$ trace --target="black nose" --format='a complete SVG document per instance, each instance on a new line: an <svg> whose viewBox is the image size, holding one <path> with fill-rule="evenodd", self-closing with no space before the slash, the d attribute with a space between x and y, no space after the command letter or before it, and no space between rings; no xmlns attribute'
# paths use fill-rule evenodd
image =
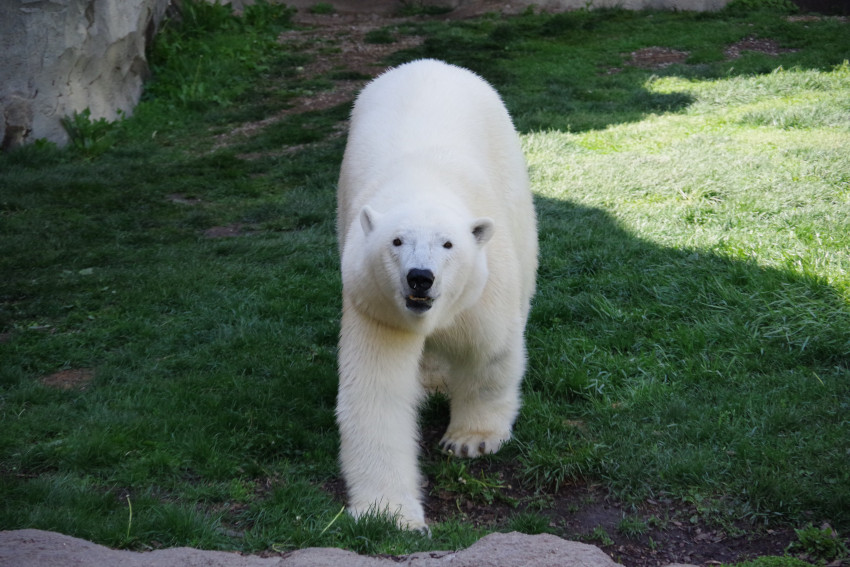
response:
<svg viewBox="0 0 850 567"><path fill-rule="evenodd" d="M407 281L413 291L424 292L430 289L434 281L434 275L430 270L416 269L411 269L407 275Z"/></svg>

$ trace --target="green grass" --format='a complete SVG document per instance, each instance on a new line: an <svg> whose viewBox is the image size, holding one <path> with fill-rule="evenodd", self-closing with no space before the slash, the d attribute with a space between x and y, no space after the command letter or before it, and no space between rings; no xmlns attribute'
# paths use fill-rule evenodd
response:
<svg viewBox="0 0 850 567"><path fill-rule="evenodd" d="M334 409L340 288L334 230L335 184L344 141L332 135L349 108L288 116L249 137L217 148L216 136L284 109L301 93L332 87L332 78L305 79L295 72L305 56L274 48L277 31L288 25L288 13L263 3L245 20L235 20L216 7L200 8L185 27L168 27L152 53L155 75L135 115L107 128L78 115L70 123L82 142L64 151L39 143L0 158L0 529L31 527L60 531L115 546L185 545L249 551L327 545L386 554L464 547L491 530L551 531L546 504L568 482L601 482L615 498L634 503L664 492L719 522L745 517L759 526L827 521L846 538L850 524L850 118L850 33L837 19L792 23L776 12L702 14L605 11L410 24L397 32L427 34L424 47L396 55L394 61L432 55L471 67L497 85L517 121L530 167L540 224L541 268L528 333L529 367L515 440L489 461L486 474L430 452L423 464L432 488L480 506L503 505L517 510L501 524L475 527L460 515L434 524L432 540L394 530L383 517L354 524L341 510ZM628 66L630 53L652 45L690 52L689 60L660 70ZM724 47L751 35L775 40L789 50L775 57L751 52L734 61L724 60ZM93 368L94 378L85 389L58 390L41 379L63 369ZM512 471L534 501L507 495L499 467ZM427 427L444 427L446 404L432 403L422 418ZM206 229L239 224L241 237L206 239ZM629 515L617 530L639 535L647 526ZM612 538L600 527L595 541Z"/></svg>

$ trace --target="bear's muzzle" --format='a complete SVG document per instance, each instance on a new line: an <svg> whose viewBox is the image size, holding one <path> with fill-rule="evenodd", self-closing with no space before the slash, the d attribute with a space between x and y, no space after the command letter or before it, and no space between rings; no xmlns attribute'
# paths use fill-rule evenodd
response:
<svg viewBox="0 0 850 567"><path fill-rule="evenodd" d="M423 313L431 308L434 300L434 298L430 296L429 292L434 282L434 275L431 270L415 268L409 271L406 278L411 291L406 297L406 307L411 310L417 313Z"/></svg>

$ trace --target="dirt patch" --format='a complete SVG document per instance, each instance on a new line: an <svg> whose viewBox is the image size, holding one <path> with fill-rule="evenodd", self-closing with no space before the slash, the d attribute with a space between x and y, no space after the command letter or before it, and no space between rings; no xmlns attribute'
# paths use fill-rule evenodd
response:
<svg viewBox="0 0 850 567"><path fill-rule="evenodd" d="M666 47L652 46L632 52L625 64L631 66L649 70L660 70L675 64L685 64L691 53ZM728 46L724 49L725 60L733 60L739 58L745 51L761 53L772 56L799 51L795 49L782 48L776 40L750 36ZM612 74L620 72L621 68L614 67L607 70L606 74Z"/></svg>
<svg viewBox="0 0 850 567"><path fill-rule="evenodd" d="M684 63L689 56L689 52L676 50L671 48L661 47L647 47L631 53L630 58L626 64L644 69L650 69L655 70L664 68L674 64Z"/></svg>
<svg viewBox="0 0 850 567"><path fill-rule="evenodd" d="M42 377L39 381L44 385L55 389L67 391L68 390L84 390L88 388L95 375L94 369L81 368L79 369L67 369Z"/></svg>
<svg viewBox="0 0 850 567"><path fill-rule="evenodd" d="M563 538L597 545L618 562L628 567L652 567L674 563L710 565L734 563L766 555L782 555L795 536L791 529L757 529L744 521L721 525L703 517L693 505L668 498L647 501L637 505L619 502L609 496L601 486L583 482L564 486L541 501L541 495L531 492L501 464L495 465L483 461L471 464L471 475L479 475L482 469L492 469L483 474L502 480L506 500L517 501L516 505L500 502L487 503L477 502L461 494L444 491L433 492L426 500L427 516L439 522L455 517L474 525L509 529L511 518L522 512L535 514L548 518L548 531Z"/></svg>
<svg viewBox="0 0 850 567"><path fill-rule="evenodd" d="M193 206L201 204L202 201L198 198L185 195L181 193L174 193L166 196L166 199L170 202L183 205Z"/></svg>
<svg viewBox="0 0 850 567"><path fill-rule="evenodd" d="M249 226L242 223L234 223L226 226L218 226L207 229L203 232L204 237L209 239L228 238L252 235L255 231Z"/></svg>
<svg viewBox="0 0 850 567"><path fill-rule="evenodd" d="M850 22L850 17L844 16L825 16L814 14L805 14L803 15L794 15L786 17L788 22L815 22L828 19L843 23Z"/></svg>
<svg viewBox="0 0 850 567"><path fill-rule="evenodd" d="M518 514L527 513L548 519L547 531L563 538L597 545L625 567L653 567L677 563L711 565L735 563L767 555L783 555L789 544L797 538L790 528L767 529L742 519L733 519L699 509L697 505L664 495L638 503L625 503L611 497L601 485L586 481L573 482L548 493L538 493L521 477L519 466L499 460L482 459L467 462L469 478L487 478L500 487L486 498L437 486L431 477L425 491L426 515L430 521L442 522L451 519L493 529L513 529L511 522ZM422 446L426 459L439 459L436 448L440 433L426 430ZM344 487L341 483L328 487L339 498L344 498Z"/></svg>
<svg viewBox="0 0 850 567"><path fill-rule="evenodd" d="M387 67L380 62L392 53L420 45L425 38L389 32L378 41L369 39L369 34L386 27L401 24L411 19L361 14L336 14L324 15L301 12L293 19L300 29L286 31L279 36L278 41L282 47L308 55L311 62L298 69L299 74L308 77L335 77L334 88L300 96L294 99L290 107L261 120L244 124L216 138L214 149L218 149L240 139L249 138L264 128L294 114L329 109L352 100L368 81L385 71Z"/></svg>
<svg viewBox="0 0 850 567"><path fill-rule="evenodd" d="M333 72L367 79L375 76L387 69L380 61L393 52L419 46L425 38L419 36L402 34L392 30L392 26L399 26L412 20L412 18L380 17L373 15L320 15L308 14L294 18L301 29L284 32L279 39L280 43L312 56L312 60L302 71L309 76L323 76ZM318 97L302 100L301 104L310 111L323 103L320 92ZM390 28L386 33L376 34L381 28Z"/></svg>
<svg viewBox="0 0 850 567"><path fill-rule="evenodd" d="M744 51L756 52L772 56L776 56L786 53L792 53L799 50L793 49L781 48L776 40L769 39L765 39L754 37L747 37L729 46L724 50L724 54L727 60L735 59L739 58Z"/></svg>

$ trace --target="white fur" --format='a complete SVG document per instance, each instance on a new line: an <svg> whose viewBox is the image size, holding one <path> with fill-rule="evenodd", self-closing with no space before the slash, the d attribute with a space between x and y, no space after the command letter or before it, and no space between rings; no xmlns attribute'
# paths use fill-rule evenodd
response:
<svg viewBox="0 0 850 567"><path fill-rule="evenodd" d="M402 528L426 529L418 464L417 410L424 393L423 383L440 383L451 399L451 420L441 444L455 455L468 456L494 452L508 439L520 405L520 383L525 370L524 334L537 268L536 222L525 162L511 121L497 93L482 79L466 70L429 59L403 65L377 78L362 91L355 104L339 182L338 221L343 287L343 309L339 350L339 388L337 416L341 437L341 468L348 487L349 510L356 518L370 511L395 513ZM408 300L417 291L407 279L410 269L428 270L435 276L427 299ZM427 311L409 307L412 301L429 302Z"/></svg>

